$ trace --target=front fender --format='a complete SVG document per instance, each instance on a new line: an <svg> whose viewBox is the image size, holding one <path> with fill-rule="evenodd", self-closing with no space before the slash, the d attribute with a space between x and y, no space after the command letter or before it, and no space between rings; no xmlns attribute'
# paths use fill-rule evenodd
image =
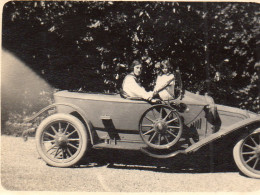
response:
<svg viewBox="0 0 260 195"><path fill-rule="evenodd" d="M84 111L80 108L79 107L72 104L66 103L54 103L44 108L37 113L31 117L23 121L28 122L34 120L39 116L49 110L55 108L57 108L57 106L65 106L73 108L73 111L77 112L82 118L84 121L86 125L90 136L91 144L94 144L94 141L93 136L94 138L93 132L93 128L92 124L88 119Z"/></svg>
<svg viewBox="0 0 260 195"><path fill-rule="evenodd" d="M207 144L215 140L225 136L228 134L240 129L246 127L250 125L257 124L259 123L259 127L260 127L260 119L260 115L257 116L253 118L248 118L232 125L226 128L222 128L217 132L207 137L206 138L199 141L187 148L185 151L187 153L198 150L198 149ZM258 128L253 132L258 131L256 132L260 131L260 128L259 128Z"/></svg>

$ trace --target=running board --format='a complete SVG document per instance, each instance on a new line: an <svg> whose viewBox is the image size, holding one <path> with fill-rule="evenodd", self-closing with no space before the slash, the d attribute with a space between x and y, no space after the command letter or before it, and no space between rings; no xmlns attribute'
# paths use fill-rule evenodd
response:
<svg viewBox="0 0 260 195"><path fill-rule="evenodd" d="M181 153L182 154L186 154L185 150L181 150L175 151L169 154L163 154L161 155L152 153L145 149L146 148L141 148L140 150L147 155L151 157L162 159L171 158Z"/></svg>

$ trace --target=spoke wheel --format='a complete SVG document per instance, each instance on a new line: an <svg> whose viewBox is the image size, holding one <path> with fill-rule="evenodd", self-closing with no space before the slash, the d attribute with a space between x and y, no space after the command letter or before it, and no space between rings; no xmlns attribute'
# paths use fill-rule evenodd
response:
<svg viewBox="0 0 260 195"><path fill-rule="evenodd" d="M59 113L51 116L45 119L40 125L37 130L36 135L36 140L37 148L38 152L41 157L47 164L58 167L69 167L79 162L86 152L88 139L86 130L84 126L80 120L73 116L68 114L63 114Z"/></svg>
<svg viewBox="0 0 260 195"><path fill-rule="evenodd" d="M253 133L242 139L236 144L233 150L233 154L236 165L237 165L241 172L250 177L256 178L260 179L260 131Z"/></svg>
<svg viewBox="0 0 260 195"><path fill-rule="evenodd" d="M172 147L180 138L183 130L183 124L180 117L178 113L170 107L165 105L157 105L152 107L145 111L140 120L139 125L139 132L142 139L147 145L155 149L168 149Z"/></svg>

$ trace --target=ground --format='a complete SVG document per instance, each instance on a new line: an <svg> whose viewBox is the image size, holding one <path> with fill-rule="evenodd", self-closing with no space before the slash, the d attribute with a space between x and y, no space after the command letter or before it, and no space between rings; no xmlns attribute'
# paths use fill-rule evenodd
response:
<svg viewBox="0 0 260 195"><path fill-rule="evenodd" d="M21 137L1 136L1 178L2 186L5 190L20 191L74 191L97 192L224 192L253 192L260 191L260 180L245 177L238 172L237 169L222 168L212 173L207 168L203 169L206 165L188 166L183 162L192 160L184 156L173 162L176 167L167 168L158 161L145 157L139 158L144 155L137 152L125 151L121 152L115 151L108 151L98 150L89 154L89 158L82 162L81 166L72 168L57 168L46 165L44 161L40 159L36 150L35 139L31 138L25 143Z"/></svg>

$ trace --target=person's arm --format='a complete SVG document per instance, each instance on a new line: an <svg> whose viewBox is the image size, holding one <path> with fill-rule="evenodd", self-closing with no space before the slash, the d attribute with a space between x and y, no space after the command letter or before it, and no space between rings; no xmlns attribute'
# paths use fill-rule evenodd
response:
<svg viewBox="0 0 260 195"><path fill-rule="evenodd" d="M172 82L176 79L175 78L173 74L171 74L171 78L167 81L166 82L166 83L160 86L156 86L153 92L154 95L158 94L159 92L163 90L168 86L172 83L170 82Z"/></svg>

